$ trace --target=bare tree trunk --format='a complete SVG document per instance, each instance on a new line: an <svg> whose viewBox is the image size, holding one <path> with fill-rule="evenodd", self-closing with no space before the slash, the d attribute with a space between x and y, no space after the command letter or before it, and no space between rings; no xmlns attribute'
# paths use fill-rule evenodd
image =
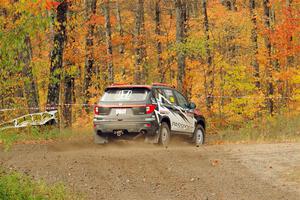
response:
<svg viewBox="0 0 300 200"><path fill-rule="evenodd" d="M207 60L207 69L205 75L205 83L204 81L205 89L206 101L206 105L208 112L210 112L214 102L213 91L214 93L214 65L213 67L211 52L209 44L210 37L209 34L209 24L207 12L207 2L206 0L202 0L202 6L203 22L203 26L205 33L205 37L206 41L205 45Z"/></svg>
<svg viewBox="0 0 300 200"><path fill-rule="evenodd" d="M175 0L176 23L176 43L179 45L186 43L187 25L186 1L184 0ZM181 51L177 52L177 63L178 67L177 82L177 86L179 90L185 94L186 94L186 89L184 85L185 79L185 69L186 65L185 61L186 57L185 53Z"/></svg>
<svg viewBox="0 0 300 200"><path fill-rule="evenodd" d="M144 15L144 0L138 0L137 11L136 9L135 26L135 54L136 58L135 65L135 74L134 79L136 84L144 83L145 81L145 58L146 54L145 45L145 38Z"/></svg>
<svg viewBox="0 0 300 200"><path fill-rule="evenodd" d="M24 47L19 54L20 60L24 66L23 65L22 73L24 81L24 95L26 99L29 113L33 113L38 112L40 111L39 104L39 96L37 86L34 79L32 67L31 63L33 55L32 54L32 48L30 36L26 33L24 40ZM0 9L0 15L2 15L6 18L7 17L7 13L6 9ZM19 14L15 14L14 19L15 20L16 20L22 16L18 13ZM12 3L16 3L20 1L19 0L13 0Z"/></svg>
<svg viewBox="0 0 300 200"><path fill-rule="evenodd" d="M265 44L267 51L268 61L266 67L267 87L267 96L266 94L267 100L267 107L270 114L273 114L274 110L274 102L272 98L272 97L274 93L274 88L272 74L272 58L271 60L272 52L272 48L269 36L267 34L265 37ZM266 29L270 30L271 29L270 18L270 9L269 4L270 4L269 0L263 0L264 16L264 22Z"/></svg>
<svg viewBox="0 0 300 200"><path fill-rule="evenodd" d="M124 36L124 32L122 22L121 12L119 2L119 0L117 0L116 3L116 13L118 26L119 36L120 36L122 41L119 47L119 52L122 59L122 66L120 66L121 68L122 78L125 79L126 77L126 70L124 64L125 49Z"/></svg>
<svg viewBox="0 0 300 200"><path fill-rule="evenodd" d="M292 7L293 0L286 0L286 5L288 13L288 17L289 19L292 18L293 15L291 11ZM287 58L287 66L292 66L294 62L294 56L289 54ZM291 35L289 35L288 51L289 50L293 49L292 48L292 46L293 36Z"/></svg>
<svg viewBox="0 0 300 200"><path fill-rule="evenodd" d="M63 89L64 95L60 97L62 97L64 104L62 108L63 108L63 120L62 120L64 127L71 127L73 118L72 113L72 109L74 109L73 104L75 101L75 75L74 75L70 72L70 68L75 65L76 65L74 61L71 59L65 59L64 62L64 68L63 85L64 85ZM76 36L76 29L79 25L76 23L74 23L76 19L76 14L72 12L68 12L67 16L69 21L67 30L68 32L68 37L66 41L66 48L72 48L72 43L76 41L77 40ZM73 7L71 6L78 4L75 2L70 1L69 3L69 7Z"/></svg>
<svg viewBox="0 0 300 200"><path fill-rule="evenodd" d="M200 13L201 13L200 9L202 8L198 6L200 6L200 0L194 0L189 2L190 4L189 9L191 10L190 12L194 18L198 18Z"/></svg>
<svg viewBox="0 0 300 200"><path fill-rule="evenodd" d="M67 17L68 5L67 1L63 1L57 8L56 12L56 20L54 20L54 24L53 25L55 34L54 35L54 42L53 49L51 53L51 58L50 63L51 61L50 72L50 82L48 88L48 92L47 105L53 107L57 107L59 103L59 92L60 90L61 72L63 64L63 58L64 48L66 37L66 27Z"/></svg>
<svg viewBox="0 0 300 200"><path fill-rule="evenodd" d="M224 86L226 85L224 77L225 75L225 73L222 65L220 68L219 74L220 76L220 82L219 93L220 97L219 102L219 112L220 128L223 124L224 116L223 117L224 103L225 103L224 100Z"/></svg>
<svg viewBox="0 0 300 200"><path fill-rule="evenodd" d="M237 11L236 2L236 0L221 0L221 3L230 10L235 11Z"/></svg>
<svg viewBox="0 0 300 200"><path fill-rule="evenodd" d="M155 5L155 22L156 26L155 31L157 39L156 43L157 55L157 67L160 77L160 82L164 82L165 80L165 76L162 64L162 55L161 57L162 51L162 44L160 40L161 32L161 15L160 0L156 0Z"/></svg>
<svg viewBox="0 0 300 200"><path fill-rule="evenodd" d="M270 30L273 31L276 23L275 9L273 4L272 7L268 8L270 9ZM280 66L279 59L275 57L275 58L272 59L272 63L273 69L278 71L280 70ZM271 53L272 55L276 53L276 51L275 47L271 45L271 51L272 49Z"/></svg>
<svg viewBox="0 0 300 200"><path fill-rule="evenodd" d="M169 75L166 77L169 77L169 82L173 82L171 81L177 78L176 77L175 71L172 67L172 63L175 59L175 57L174 55L169 53L171 51L167 51L168 53L168 58L166 62L166 67L163 72L166 75L169 70ZM166 32L167 36L167 38L169 38L171 27L172 29L173 23L172 25L173 17L173 9L170 5L170 8L168 10L169 20L168 31ZM171 48L173 42L168 39L166 43L167 49Z"/></svg>
<svg viewBox="0 0 300 200"><path fill-rule="evenodd" d="M110 14L110 0L106 0L104 4L105 25L106 37L106 41L108 60L108 80L110 84L114 82L114 74L113 57L112 40L111 36L112 32L111 31Z"/></svg>
<svg viewBox="0 0 300 200"><path fill-rule="evenodd" d="M30 37L27 34L24 39L25 47L21 53L21 59L24 65L23 70L24 88L24 92L29 110L29 113L39 112L39 97L37 87L35 83L35 80L33 75L31 63L32 57L32 49Z"/></svg>
<svg viewBox="0 0 300 200"><path fill-rule="evenodd" d="M280 68L281 69L279 60L277 57L272 55L275 55L277 50L276 47L271 44L271 48L272 62L272 70L274 70L278 72L280 72ZM276 23L276 19L275 6L274 4L270 4L273 5L270 7L269 5L270 13L270 31L274 32L275 27ZM282 95L283 98L284 94L284 81L280 80L278 80L274 82L274 95L276 92L275 88L276 90L277 88L277 93ZM282 106L284 105L279 105L284 103L284 99L274 99L274 110L276 106L277 105Z"/></svg>
<svg viewBox="0 0 300 200"><path fill-rule="evenodd" d="M249 1L250 15L252 24L251 37L251 43L252 57L251 65L254 71L254 75L256 88L260 89L260 73L259 64L257 59L258 51L258 40L257 27L257 23L255 10L256 8L256 4L255 0L251 0Z"/></svg>
<svg viewBox="0 0 300 200"><path fill-rule="evenodd" d="M69 75L70 74L65 74L64 81L64 104L63 108L64 126L67 127L71 127L72 125L72 108L74 89L75 82L74 78Z"/></svg>
<svg viewBox="0 0 300 200"><path fill-rule="evenodd" d="M287 52L288 50L288 55L286 59L287 61L285 67L285 71L287 72L291 66L292 68L294 64L294 57L290 51L291 51L293 47L292 48L293 36L291 35L288 36L289 40L288 43L288 47ZM283 101L285 105L287 105L289 101L290 95L290 90L289 81L287 78L284 82L283 95ZM293 1L291 0L286 0L286 5L289 21L292 17L292 11L291 13L292 5Z"/></svg>
<svg viewBox="0 0 300 200"><path fill-rule="evenodd" d="M94 31L95 25L93 24L88 24L88 31L85 39L86 41L86 49L85 64L84 81L84 85L83 89L85 101L85 103L89 103L88 102L91 97L91 95L89 91L89 87L91 86L91 79L93 75L94 57L93 47L94 45ZM86 21L92 20L91 19L91 18L96 12L96 0L85 0L85 4L86 8L85 7L86 17Z"/></svg>

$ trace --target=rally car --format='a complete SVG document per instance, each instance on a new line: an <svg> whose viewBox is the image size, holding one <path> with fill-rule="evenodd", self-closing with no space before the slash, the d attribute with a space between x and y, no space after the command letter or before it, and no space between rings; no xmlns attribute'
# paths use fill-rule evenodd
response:
<svg viewBox="0 0 300 200"><path fill-rule="evenodd" d="M94 119L95 143L107 143L110 137L116 137L129 136L132 138L137 138L143 136L148 141L155 143L159 143L167 147L173 134L181 134L190 136L194 144L198 146L204 143L205 139L205 130L206 128L205 119L196 108L195 104L187 101L186 97L173 87L166 84L157 83L150 85L140 85L118 84L114 84L106 88L104 94L94 108Z"/></svg>

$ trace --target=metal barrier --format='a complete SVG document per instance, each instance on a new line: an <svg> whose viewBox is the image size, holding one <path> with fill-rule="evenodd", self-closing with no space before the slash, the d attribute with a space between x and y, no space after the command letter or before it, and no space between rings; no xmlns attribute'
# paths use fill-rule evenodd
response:
<svg viewBox="0 0 300 200"><path fill-rule="evenodd" d="M58 111L56 110L52 111L49 111L25 115L12 120L11 121L0 124L0 130L2 130L14 128L21 128L29 126L36 126L51 125L57 123L58 123L58 119L57 115Z"/></svg>

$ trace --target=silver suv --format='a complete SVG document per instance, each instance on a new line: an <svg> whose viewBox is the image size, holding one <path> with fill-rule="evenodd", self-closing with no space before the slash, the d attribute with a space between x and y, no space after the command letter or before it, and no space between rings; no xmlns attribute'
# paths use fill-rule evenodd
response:
<svg viewBox="0 0 300 200"><path fill-rule="evenodd" d="M189 101L178 91L173 87L159 83L149 85L138 85L114 84L106 88L104 94L94 109L94 119L95 143L107 143L110 137L127 137L134 138L145 137L146 140L155 143L159 143L164 146L168 146L172 134L182 134L190 136L196 146L203 144L205 139L205 127L206 129L205 119L196 108L195 104Z"/></svg>

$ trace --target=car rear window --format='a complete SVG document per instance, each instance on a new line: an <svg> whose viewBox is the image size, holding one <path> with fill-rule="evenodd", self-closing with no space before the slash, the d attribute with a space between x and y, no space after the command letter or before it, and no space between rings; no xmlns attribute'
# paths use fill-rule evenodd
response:
<svg viewBox="0 0 300 200"><path fill-rule="evenodd" d="M145 101L149 92L149 90L144 88L112 88L107 90L106 90L104 94L101 99L101 101L105 102L106 101Z"/></svg>

